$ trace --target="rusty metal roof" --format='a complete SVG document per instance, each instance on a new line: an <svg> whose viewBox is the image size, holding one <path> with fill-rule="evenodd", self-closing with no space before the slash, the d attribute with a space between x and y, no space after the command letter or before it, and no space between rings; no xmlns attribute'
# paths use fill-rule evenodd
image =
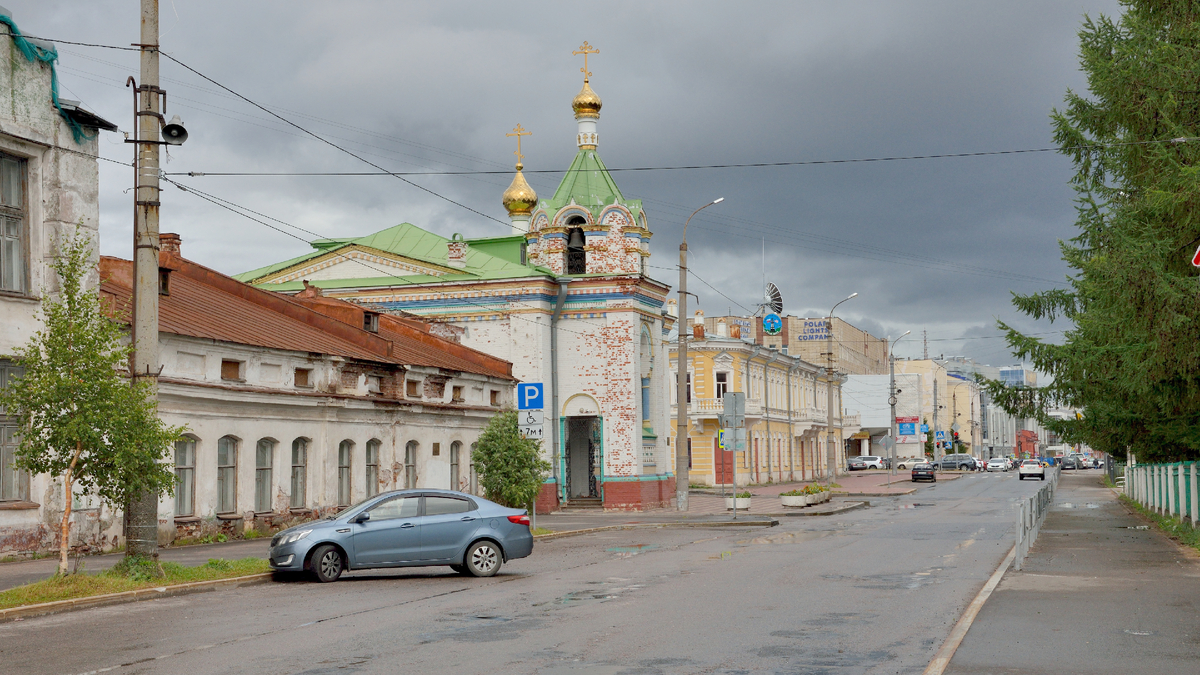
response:
<svg viewBox="0 0 1200 675"><path fill-rule="evenodd" d="M381 321L379 334L372 333L316 311L284 295L258 289L175 255L162 253L159 266L170 270L169 294L160 296L159 317L160 332L288 351L317 353L399 366L421 366L512 379L510 363L396 321ZM100 259L101 293L110 314L115 319L128 324L131 309L132 265L130 261L105 256Z"/></svg>

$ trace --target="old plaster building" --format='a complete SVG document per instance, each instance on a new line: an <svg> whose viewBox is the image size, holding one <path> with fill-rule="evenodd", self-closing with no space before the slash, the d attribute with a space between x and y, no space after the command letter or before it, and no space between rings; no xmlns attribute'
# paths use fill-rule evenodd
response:
<svg viewBox="0 0 1200 675"><path fill-rule="evenodd" d="M98 130L116 130L115 126L65 99L54 100L53 89L55 48L51 43L14 37L12 19L6 10L0 10L0 32L7 34L0 45L6 64L0 71L0 389L21 372L9 358L41 328L39 313L42 299L55 292L55 277L50 265L61 237L79 232L96 240L98 233ZM45 523L60 520L64 501L61 484L46 476L28 476L13 467L18 428L0 408L0 554L38 544ZM95 523L100 516L97 510L85 506L74 513L73 523Z"/></svg>
<svg viewBox="0 0 1200 675"><path fill-rule="evenodd" d="M701 312L692 324L696 339L688 344L686 401L691 484L736 485L814 479L826 475L829 468L827 448L827 381L823 367L726 333L706 334ZM742 453L719 449L718 433L725 392L746 393L746 448ZM845 441L858 431L858 416L843 410L841 380L834 380L834 432L837 439L834 468L839 474L845 462ZM671 371L677 371L677 348L671 344ZM671 426L672 445L677 430Z"/></svg>
<svg viewBox="0 0 1200 675"><path fill-rule="evenodd" d="M524 179L521 163L502 200L512 223L511 236L470 239L441 236L406 223L361 238L315 241L309 254L237 276L244 281L282 293L300 293L306 282L322 289L326 296L342 298L382 312L405 312L435 320L465 344L511 362L516 379L545 384L546 403L543 448L554 469L539 498L539 511L555 510L563 503L618 509L639 509L669 505L674 493L673 461L666 443L668 381L663 335L669 321L661 313L669 287L645 274L651 231L640 201L625 198L597 153L601 102L587 80L571 104L578 126L576 157L552 197L540 199Z"/></svg>
<svg viewBox="0 0 1200 675"><path fill-rule="evenodd" d="M432 487L472 491L471 447L492 415L512 401L513 380L509 363L432 334L428 323L374 312L353 303L322 297L316 288L289 297L255 288L182 258L178 235L161 235L160 348L163 370L159 380L160 415L167 424L188 426L185 440L176 444L174 459L178 485L175 497L159 504L161 538L169 541L175 531L189 534L204 526L227 529L329 513L384 490L409 487ZM133 267L128 260L101 258L101 293L109 312L119 320L127 320Z"/></svg>

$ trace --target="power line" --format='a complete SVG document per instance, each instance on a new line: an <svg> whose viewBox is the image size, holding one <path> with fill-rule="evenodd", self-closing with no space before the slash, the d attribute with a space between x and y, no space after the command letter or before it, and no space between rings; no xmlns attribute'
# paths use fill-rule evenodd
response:
<svg viewBox="0 0 1200 675"><path fill-rule="evenodd" d="M180 60L168 54L159 52L165 57L196 75L247 103L272 116L303 133L360 161L376 169L384 174L392 176L411 186L415 187L433 196L448 202L490 220L504 225L508 224L500 220L407 179L397 173L389 171L365 158L301 126L248 98L198 71Z"/></svg>
<svg viewBox="0 0 1200 675"><path fill-rule="evenodd" d="M1115 147L1171 143L1176 144L1200 139L1200 137L1179 137L1170 139L1091 144L1072 146L903 156L890 156L859 158L742 163L736 164L677 165L607 168L608 172L634 172L779 167L845 164L995 156L1069 151L1074 150L1095 150ZM199 177L208 176L236 176L240 177L259 176L267 177L294 176L369 176L391 175L396 176L452 176L510 174L511 170L433 171L413 172L390 172L382 169L378 172L205 172L195 171L170 173L166 175ZM560 170L554 169L525 169L525 174L568 173L575 171L590 171L590 169Z"/></svg>

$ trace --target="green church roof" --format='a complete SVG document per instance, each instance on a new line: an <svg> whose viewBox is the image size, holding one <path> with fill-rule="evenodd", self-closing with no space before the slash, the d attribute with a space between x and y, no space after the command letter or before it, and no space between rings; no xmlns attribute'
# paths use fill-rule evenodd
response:
<svg viewBox="0 0 1200 675"><path fill-rule="evenodd" d="M326 288L364 287L402 283L426 283L437 280L448 281L463 279L497 279L547 275L553 275L551 271L542 267L520 263L520 248L524 243L521 237L508 236L467 240L466 266L463 270L439 276L420 274L334 280L321 280L317 285ZM398 225L363 237L348 239L325 239L312 242L314 251L292 259L236 275L235 279L250 283L343 248L356 246L374 249L444 268L449 268L447 243L451 240L408 223ZM302 287L300 281L269 285L272 289L285 290Z"/></svg>
<svg viewBox="0 0 1200 675"><path fill-rule="evenodd" d="M552 214L572 202L587 209L597 216L603 207L618 202L630 209L636 216L641 210L641 200L626 200L596 150L580 149L560 184L551 198L541 202L540 207Z"/></svg>

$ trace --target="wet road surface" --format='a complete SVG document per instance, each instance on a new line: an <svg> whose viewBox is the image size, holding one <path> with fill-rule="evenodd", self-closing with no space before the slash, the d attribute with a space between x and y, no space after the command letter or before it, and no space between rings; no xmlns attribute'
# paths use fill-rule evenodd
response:
<svg viewBox="0 0 1200 675"><path fill-rule="evenodd" d="M436 673L648 674L657 673L921 673L969 601L1010 549L1016 497L1034 492L1041 483L1017 481L1013 472L969 476L903 497L874 499L871 507L832 517L786 519L775 528L637 530L600 533L538 543L533 557L509 563L495 579L466 579L441 568L353 573L333 584L291 581L106 607L0 624L0 671L18 673ZM65 638L69 647L49 648Z"/></svg>

